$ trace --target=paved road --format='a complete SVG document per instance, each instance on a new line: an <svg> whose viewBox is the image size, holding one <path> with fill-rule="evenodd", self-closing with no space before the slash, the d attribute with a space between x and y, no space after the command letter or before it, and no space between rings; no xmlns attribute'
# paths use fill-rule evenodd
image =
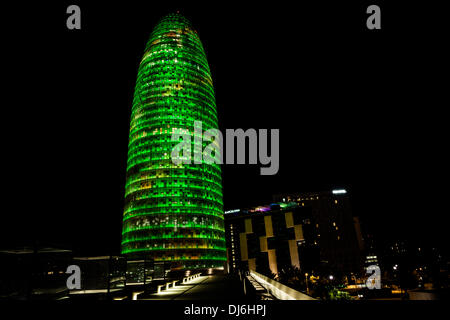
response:
<svg viewBox="0 0 450 320"><path fill-rule="evenodd" d="M165 289L160 293L155 293L143 298L139 298L139 300L218 300L243 299L244 297L243 287L238 278L230 275L211 275L209 276L202 276L186 284L179 285L174 288L170 288L166 291Z"/></svg>

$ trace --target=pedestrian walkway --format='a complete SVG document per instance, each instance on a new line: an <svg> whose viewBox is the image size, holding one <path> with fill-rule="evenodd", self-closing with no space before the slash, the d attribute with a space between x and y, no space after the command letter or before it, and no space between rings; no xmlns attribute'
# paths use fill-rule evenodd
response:
<svg viewBox="0 0 450 320"><path fill-rule="evenodd" d="M138 300L216 300L239 299L245 298L242 284L236 276L228 275L207 275L205 276L201 276L186 283L177 284L174 288L169 288L158 293L154 293L143 297L139 297Z"/></svg>

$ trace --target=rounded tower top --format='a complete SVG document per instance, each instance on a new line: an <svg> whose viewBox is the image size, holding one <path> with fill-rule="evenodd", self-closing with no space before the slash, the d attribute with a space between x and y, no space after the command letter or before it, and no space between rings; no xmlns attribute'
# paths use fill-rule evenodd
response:
<svg viewBox="0 0 450 320"><path fill-rule="evenodd" d="M208 78L208 82L212 83L209 66L207 62L206 55L200 39L196 31L189 20L179 13L170 13L159 20L153 30L147 43L144 56L141 62L146 61L150 54L163 51L168 52L172 52L176 54L188 53L191 55L191 59L196 61L206 72L206 77Z"/></svg>
<svg viewBox="0 0 450 320"><path fill-rule="evenodd" d="M192 25L190 21L188 19L178 12L174 12L176 13L170 13L164 16L158 21L157 25L161 24L162 23L181 24L183 24L191 27Z"/></svg>
<svg viewBox="0 0 450 320"><path fill-rule="evenodd" d="M170 13L165 16L158 21L151 34L146 49L148 50L149 48L155 40L167 37L180 37L184 35L190 36L194 36L201 46L201 44L197 34L190 21L182 15L178 13Z"/></svg>

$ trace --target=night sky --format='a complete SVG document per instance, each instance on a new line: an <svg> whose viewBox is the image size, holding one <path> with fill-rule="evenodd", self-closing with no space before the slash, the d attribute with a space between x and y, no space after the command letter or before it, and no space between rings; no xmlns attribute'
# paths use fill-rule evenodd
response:
<svg viewBox="0 0 450 320"><path fill-rule="evenodd" d="M118 253L120 245L129 123L134 87L139 63L152 28L163 15L178 10L190 20L197 31L205 49L214 82L221 129L280 128L280 170L276 176L259 176L259 165L223 165L223 181L225 210L271 203L273 194L284 192L323 191L338 187L349 190L354 214L360 216L375 232L386 238L401 238L446 244L444 217L449 213L444 205L448 196L447 117L444 112L448 90L448 51L438 8L404 1L394 5L379 1L355 3L307 1L296 7L280 2L250 4L225 2L223 6L201 3L192 6L156 5L154 1L138 2L77 1L33 2L5 6L2 17L2 121L3 197L1 249L36 243L71 248L82 254ZM382 9L382 30L370 31L365 27L367 5L377 3ZM66 7L71 4L79 4L82 12L82 30L66 30Z"/></svg>

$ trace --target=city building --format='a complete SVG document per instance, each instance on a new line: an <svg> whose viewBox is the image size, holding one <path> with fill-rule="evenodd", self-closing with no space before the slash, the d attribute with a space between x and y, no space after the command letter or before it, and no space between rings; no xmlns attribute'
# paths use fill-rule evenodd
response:
<svg viewBox="0 0 450 320"><path fill-rule="evenodd" d="M124 257L118 256L112 256L93 256L75 257L72 259L72 263L80 268L81 275L80 280L82 286L78 289L70 289L70 299L89 299L104 300L115 295L120 294L124 291L126 283L127 262Z"/></svg>
<svg viewBox="0 0 450 320"><path fill-rule="evenodd" d="M127 279L131 286L133 283L131 277L126 279L126 272L133 273L133 268L127 268L127 262L124 257L114 256L103 256L73 257L72 250L48 247L37 247L28 248L0 250L0 258L2 262L0 266L0 299L31 300L93 299L107 299L112 296L123 293ZM68 272L68 266L79 266L80 278L80 288L68 288L67 281L73 271Z"/></svg>
<svg viewBox="0 0 450 320"><path fill-rule="evenodd" d="M69 291L66 285L67 276L66 271L72 260L72 251L64 249L45 247L40 247L2 250L0 250L0 298L23 300L63 299L68 297Z"/></svg>
<svg viewBox="0 0 450 320"><path fill-rule="evenodd" d="M281 194L273 197L273 201L294 202L303 207L307 207L311 208L311 214L318 227L318 233L321 261L328 264L329 268L347 273L362 271L363 261L362 253L364 249L364 242L358 217L353 217L348 192L344 189L336 189L330 191L287 194Z"/></svg>
<svg viewBox="0 0 450 320"><path fill-rule="evenodd" d="M363 273L363 255L364 243L358 217L352 217L348 196L346 190L334 190L327 192L281 195L274 196L274 200L279 201L266 206L262 206L246 209L237 209L225 211L225 222L227 246L228 270L232 272L239 270L251 270L265 274L277 274L281 269L289 267L299 268L303 273L311 275L325 272L351 276L352 273Z"/></svg>
<svg viewBox="0 0 450 320"><path fill-rule="evenodd" d="M242 210L238 209L225 212L225 222L227 242L228 272L234 272L240 270L250 270L265 274L276 274L283 268L293 266L302 270L310 272L316 268L320 262L317 226L313 220L310 208L301 207L296 202L290 203L275 203L271 205Z"/></svg>
<svg viewBox="0 0 450 320"><path fill-rule="evenodd" d="M211 268L223 268L226 260L221 173L220 165L215 163L209 164L193 159L192 164L174 164L171 153L180 142L171 139L173 134L189 135L195 143L199 121L203 131L219 128L212 79L204 50L198 35L189 21L179 14L170 14L161 19L152 32L139 67L131 113L122 238L122 254L141 253L147 259L152 259L156 262L170 262L171 268L178 269Z"/></svg>

